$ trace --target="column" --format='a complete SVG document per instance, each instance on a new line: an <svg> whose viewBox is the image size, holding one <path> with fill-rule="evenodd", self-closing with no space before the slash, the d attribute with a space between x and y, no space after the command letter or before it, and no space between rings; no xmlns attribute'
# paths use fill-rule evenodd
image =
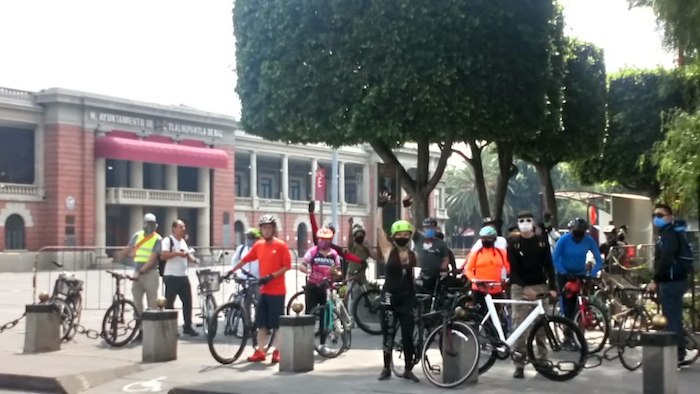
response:
<svg viewBox="0 0 700 394"><path fill-rule="evenodd" d="M197 243L201 250L200 254L208 254L211 252L206 248L210 246L210 223L211 219L210 214L211 205L210 190L210 169L206 168L200 168L198 176L198 189L200 193L205 193L205 199L209 204L207 208L202 208L198 209L197 226Z"/></svg>
<svg viewBox="0 0 700 394"><path fill-rule="evenodd" d="M340 161L338 164L339 168L338 169L339 200L341 210L339 211L343 214L347 212L347 206L345 196L345 162Z"/></svg>
<svg viewBox="0 0 700 394"><path fill-rule="evenodd" d="M287 212L291 207L289 206L291 205L289 197L289 155L285 154L282 157L282 196L284 207Z"/></svg>
<svg viewBox="0 0 700 394"><path fill-rule="evenodd" d="M143 220L144 214L143 206L132 206L130 209L130 226L129 228L132 233L142 228L144 224ZM159 222L163 220L163 218L156 218ZM160 229L159 232L163 232Z"/></svg>
<svg viewBox="0 0 700 394"><path fill-rule="evenodd" d="M250 153L250 165L249 163L250 171L250 195L253 202L252 206L255 207L257 206L256 202L258 197L257 192L257 156L256 152L252 151Z"/></svg>
<svg viewBox="0 0 700 394"><path fill-rule="evenodd" d="M129 188L143 189L143 181L144 177L143 170L143 162L137 161L130 161L129 163L130 171L130 181Z"/></svg>
<svg viewBox="0 0 700 394"><path fill-rule="evenodd" d="M370 164L363 164L362 181L362 190L359 196L360 200L360 203L364 204L367 214L371 213L370 212L371 201L370 189L371 191L370 184Z"/></svg>
<svg viewBox="0 0 700 394"><path fill-rule="evenodd" d="M166 190L171 191L178 191L178 165L165 165L165 182ZM168 207L166 210L166 216L163 220L160 225L161 234L169 234L171 228L171 224L178 219L177 207Z"/></svg>
<svg viewBox="0 0 700 394"><path fill-rule="evenodd" d="M44 159L45 155L44 146L44 129L43 124L39 124L35 130L35 134L34 149L35 153L34 174L34 184L41 186L41 192L43 196L44 176Z"/></svg>
<svg viewBox="0 0 700 394"><path fill-rule="evenodd" d="M311 167L310 182L310 200L315 200L316 190L315 186L316 184L315 179L316 181L316 173L318 169L318 161L316 158L312 159Z"/></svg>
<svg viewBox="0 0 700 394"><path fill-rule="evenodd" d="M98 248L106 248L106 160L103 158L95 158L95 229L95 246ZM105 250L103 249L98 249L99 255L105 255Z"/></svg>

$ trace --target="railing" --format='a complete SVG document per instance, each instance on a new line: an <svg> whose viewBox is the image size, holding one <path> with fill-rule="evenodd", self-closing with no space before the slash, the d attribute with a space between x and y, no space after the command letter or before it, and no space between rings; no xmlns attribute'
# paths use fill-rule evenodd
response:
<svg viewBox="0 0 700 394"><path fill-rule="evenodd" d="M151 205L177 207L185 206L195 208L203 208L208 206L208 202L205 193L183 192L178 191L158 190L137 189L129 188L108 188L106 192L106 204L134 205Z"/></svg>
<svg viewBox="0 0 700 394"><path fill-rule="evenodd" d="M33 93L31 92L14 89L2 87L0 87L0 98L4 98L9 99L15 101L20 101L28 103L33 103Z"/></svg>
<svg viewBox="0 0 700 394"><path fill-rule="evenodd" d="M40 185L26 184L0 183L0 200L13 201L41 201L44 196L43 189Z"/></svg>
<svg viewBox="0 0 700 394"><path fill-rule="evenodd" d="M437 219L447 219L449 218L447 214L447 209L443 208L437 208L436 211L436 215Z"/></svg>

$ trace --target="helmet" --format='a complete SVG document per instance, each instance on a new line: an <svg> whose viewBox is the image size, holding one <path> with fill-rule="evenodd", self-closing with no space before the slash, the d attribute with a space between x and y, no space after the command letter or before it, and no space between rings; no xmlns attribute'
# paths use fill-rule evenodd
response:
<svg viewBox="0 0 700 394"><path fill-rule="evenodd" d="M389 235L394 236L396 233L401 232L411 232L411 234L414 230L413 225L409 222L405 220L399 220L395 222L394 222L391 227L391 234Z"/></svg>
<svg viewBox="0 0 700 394"><path fill-rule="evenodd" d="M261 231L257 228L251 228L247 230L245 234L251 236L252 236L255 238L260 238L262 235Z"/></svg>
<svg viewBox="0 0 700 394"><path fill-rule="evenodd" d="M328 223L326 226L326 228L330 230L335 234L336 230L334 225L332 224L334 223Z"/></svg>
<svg viewBox="0 0 700 394"><path fill-rule="evenodd" d="M428 217L423 220L422 225L424 227L433 227L437 226L437 222L436 219Z"/></svg>
<svg viewBox="0 0 700 394"><path fill-rule="evenodd" d="M585 219L576 217L578 218L576 218L570 222L568 226L570 230L581 230L585 231L588 230L589 226Z"/></svg>
<svg viewBox="0 0 700 394"><path fill-rule="evenodd" d="M157 222L156 217L155 215L151 213L146 213L144 217L144 222L151 222L155 223Z"/></svg>
<svg viewBox="0 0 700 394"><path fill-rule="evenodd" d="M492 237L494 238L498 236L497 231L492 227L488 226L484 226L479 232L479 237Z"/></svg>
<svg viewBox="0 0 700 394"><path fill-rule="evenodd" d="M482 225L486 226L487 225L496 224L496 219L492 217L484 217L482 221Z"/></svg>
<svg viewBox="0 0 700 394"><path fill-rule="evenodd" d="M274 216L269 214L266 214L260 217L259 224L261 226L267 224L272 224L276 226L276 220Z"/></svg>
<svg viewBox="0 0 700 394"><path fill-rule="evenodd" d="M352 229L352 234L354 237L357 233L361 232L366 233L364 229L361 225L354 225Z"/></svg>
<svg viewBox="0 0 700 394"><path fill-rule="evenodd" d="M332 231L328 228L322 228L317 231L316 236L319 239L332 239L334 235L333 231Z"/></svg>

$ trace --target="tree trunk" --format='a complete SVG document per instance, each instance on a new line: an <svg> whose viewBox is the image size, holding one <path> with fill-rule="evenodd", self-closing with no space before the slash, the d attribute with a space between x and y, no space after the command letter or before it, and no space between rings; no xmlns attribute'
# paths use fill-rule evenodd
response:
<svg viewBox="0 0 700 394"><path fill-rule="evenodd" d="M494 210L498 233L502 235L503 213L509 181L518 172L517 168L513 163L513 147L504 143L499 143L497 146L499 169L499 174L496 188Z"/></svg>
<svg viewBox="0 0 700 394"><path fill-rule="evenodd" d="M491 216L486 186L483 169L482 154L483 147L479 147L475 140L467 141L471 151L471 159L467 160L472 168L474 175L475 186L479 201L481 218Z"/></svg>
<svg viewBox="0 0 700 394"><path fill-rule="evenodd" d="M555 196L555 192L551 176L551 165L539 163L536 167L540 186L540 190L542 194L543 208L543 212L549 212L552 216L552 223L558 223L558 214Z"/></svg>

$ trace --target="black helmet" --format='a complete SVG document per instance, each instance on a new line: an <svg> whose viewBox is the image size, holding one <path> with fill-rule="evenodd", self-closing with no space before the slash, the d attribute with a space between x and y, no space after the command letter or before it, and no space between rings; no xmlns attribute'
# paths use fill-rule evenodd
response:
<svg viewBox="0 0 700 394"><path fill-rule="evenodd" d="M589 227L587 221L581 218L578 217L573 220L569 222L568 226L570 231L578 230L587 231Z"/></svg>
<svg viewBox="0 0 700 394"><path fill-rule="evenodd" d="M490 217L484 217L482 221L482 225L491 225L496 224L496 219L492 217L488 216Z"/></svg>
<svg viewBox="0 0 700 394"><path fill-rule="evenodd" d="M436 227L437 225L437 220L433 218L429 217L427 218L425 218L422 222L422 226L425 227Z"/></svg>
<svg viewBox="0 0 700 394"><path fill-rule="evenodd" d="M326 228L330 229L335 235L336 231L336 230L333 224L334 223L328 223L326 226Z"/></svg>

